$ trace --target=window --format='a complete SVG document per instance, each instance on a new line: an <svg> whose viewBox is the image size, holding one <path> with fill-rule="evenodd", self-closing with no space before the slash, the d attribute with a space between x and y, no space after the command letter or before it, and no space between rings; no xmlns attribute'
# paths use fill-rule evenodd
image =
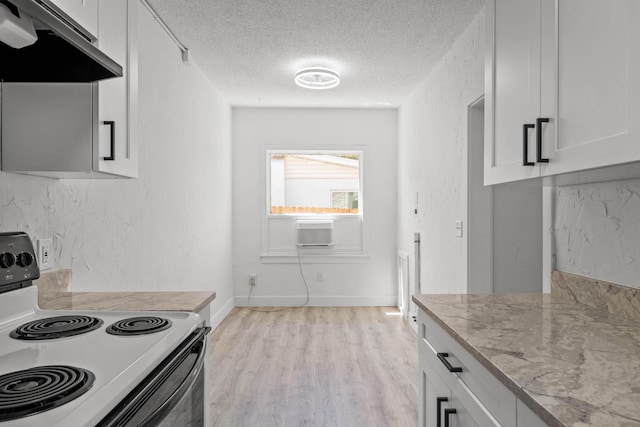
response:
<svg viewBox="0 0 640 427"><path fill-rule="evenodd" d="M358 209L358 192L350 191L345 191L331 190L331 208L339 208Z"/></svg>
<svg viewBox="0 0 640 427"><path fill-rule="evenodd" d="M268 212L273 215L322 214L357 215L362 213L360 204L362 187L361 171L362 151L291 151L267 150L269 182Z"/></svg>

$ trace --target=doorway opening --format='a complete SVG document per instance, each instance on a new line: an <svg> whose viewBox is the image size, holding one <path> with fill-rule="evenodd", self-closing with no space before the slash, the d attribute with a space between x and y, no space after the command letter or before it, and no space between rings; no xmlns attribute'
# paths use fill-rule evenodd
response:
<svg viewBox="0 0 640 427"><path fill-rule="evenodd" d="M407 320L409 313L410 292L409 285L409 258L406 252L398 250L397 255L398 288L398 302L397 306L403 317Z"/></svg>
<svg viewBox="0 0 640 427"><path fill-rule="evenodd" d="M481 97L468 106L468 178L467 221L467 293L542 292L542 181L538 179L526 180L488 186L484 186L484 97Z"/></svg>
<svg viewBox="0 0 640 427"><path fill-rule="evenodd" d="M468 197L467 230L467 293L493 293L493 186L484 186L484 96L469 104L468 111Z"/></svg>

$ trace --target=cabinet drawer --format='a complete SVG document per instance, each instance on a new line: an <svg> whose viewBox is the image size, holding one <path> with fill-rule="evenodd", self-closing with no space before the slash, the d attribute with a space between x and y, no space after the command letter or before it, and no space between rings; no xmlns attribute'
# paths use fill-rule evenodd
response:
<svg viewBox="0 0 640 427"><path fill-rule="evenodd" d="M481 399L474 395L472 391L457 377L451 384L452 375L444 375L439 365L439 361L432 351L427 351L423 348L420 354L420 361L422 376L423 390L421 414L423 414L420 426L432 427L434 421L441 420L445 416L450 417L450 422L453 427L463 426L468 427L478 426L483 427L501 427L502 425L484 405ZM437 400L445 396L449 398L439 407ZM455 409L455 413L448 415L444 412L444 408ZM436 427L442 426L435 422ZM441 391L435 394L435 390ZM440 414L437 413L440 408Z"/></svg>
<svg viewBox="0 0 640 427"><path fill-rule="evenodd" d="M434 370L438 372L445 382L452 390L462 396L466 393L472 396L471 401L476 400L475 396L480 397L483 405L498 422L503 425L514 425L516 418L516 396L499 381L458 343L452 338L425 313L421 311L419 312L420 338L419 351L425 354L424 359L428 361ZM438 358L437 353L447 353L448 355L445 359L454 367L462 367L462 372L449 372L442 360Z"/></svg>
<svg viewBox="0 0 640 427"><path fill-rule="evenodd" d="M454 418L456 421L452 426L459 427L465 427L469 425L476 425L480 427L497 427L513 425L514 424L501 424L486 407L480 399L470 391L462 381L458 380L452 392L452 407L458 411Z"/></svg>
<svg viewBox="0 0 640 427"><path fill-rule="evenodd" d="M443 380L433 369L430 363L425 360L426 354L421 352L419 360L420 374L420 396L419 419L419 427L442 427L442 416L445 408L450 408L452 397L450 388L445 384Z"/></svg>

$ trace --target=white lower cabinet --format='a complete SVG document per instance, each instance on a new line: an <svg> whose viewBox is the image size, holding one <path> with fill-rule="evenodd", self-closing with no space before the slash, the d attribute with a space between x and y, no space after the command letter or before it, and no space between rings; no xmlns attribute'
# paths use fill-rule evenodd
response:
<svg viewBox="0 0 640 427"><path fill-rule="evenodd" d="M517 427L544 427L548 425L543 421L529 408L521 401L519 399L517 402Z"/></svg>
<svg viewBox="0 0 640 427"><path fill-rule="evenodd" d="M427 315L420 309L419 314L419 351L420 385L419 427L425 427L539 427L547 425L498 380Z"/></svg>
<svg viewBox="0 0 640 427"><path fill-rule="evenodd" d="M454 385L454 391L449 387L441 377L436 366L430 361L428 351L421 352L420 357L421 387L421 394L420 427L475 427L497 427L501 426L477 398L463 383Z"/></svg>
<svg viewBox="0 0 640 427"><path fill-rule="evenodd" d="M435 373L426 360L424 352L420 351L419 365L420 367L420 394L419 427L442 427L442 421L443 409L450 408L452 396L451 391L439 376Z"/></svg>
<svg viewBox="0 0 640 427"><path fill-rule="evenodd" d="M421 413L420 427L430 427L495 426L500 426L474 396L466 393L460 394L451 391L439 376L432 368L422 369L424 389L422 399L424 407Z"/></svg>

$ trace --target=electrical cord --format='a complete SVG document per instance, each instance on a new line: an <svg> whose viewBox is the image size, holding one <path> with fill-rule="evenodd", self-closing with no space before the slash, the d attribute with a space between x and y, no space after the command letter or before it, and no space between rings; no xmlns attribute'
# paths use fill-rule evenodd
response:
<svg viewBox="0 0 640 427"><path fill-rule="evenodd" d="M307 281L304 275L302 267L300 249L300 245L298 244L296 245L297 251L297 255L300 275L302 278L306 291L306 300L303 304L296 306L278 308L270 309L263 309L253 308L250 306L250 302L252 294L253 289L255 285L249 285L250 289L247 300L247 307L250 311L261 312L276 312L283 311L296 308L300 308L305 306L309 303L310 299L309 288Z"/></svg>

